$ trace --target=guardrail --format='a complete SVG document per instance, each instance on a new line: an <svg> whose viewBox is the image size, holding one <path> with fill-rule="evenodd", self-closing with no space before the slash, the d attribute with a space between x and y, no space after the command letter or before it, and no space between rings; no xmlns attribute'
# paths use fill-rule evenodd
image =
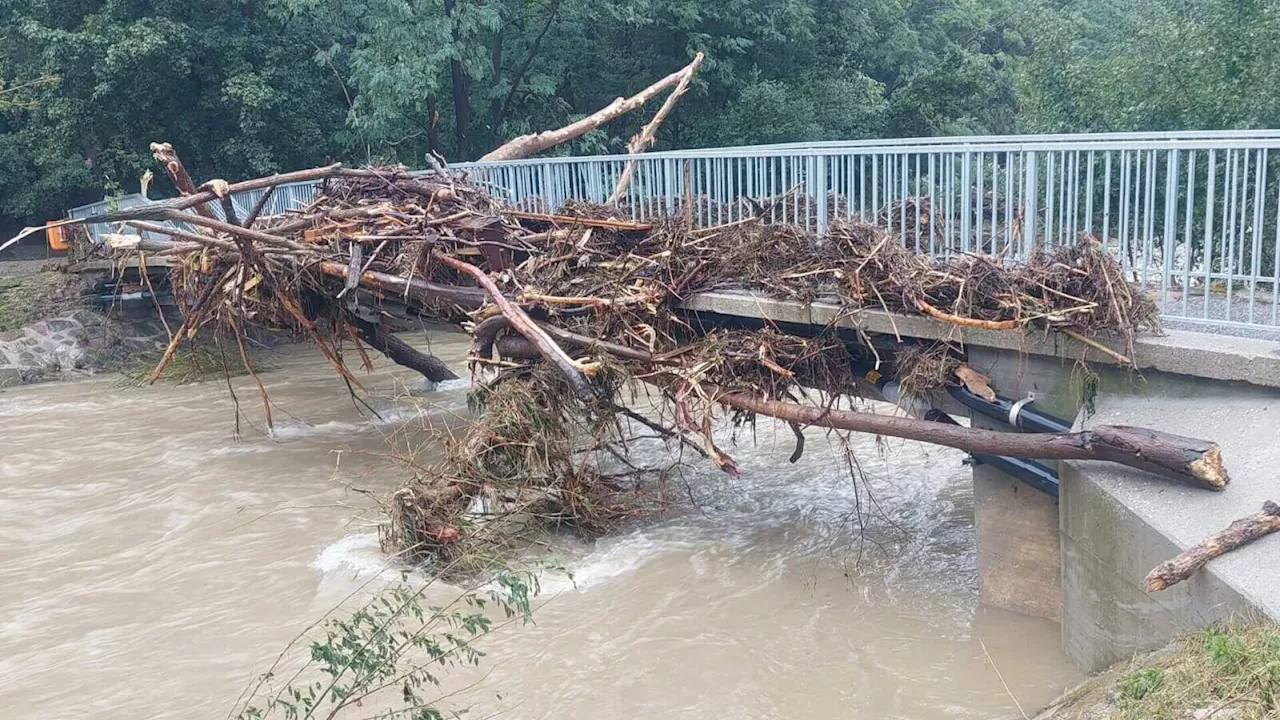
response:
<svg viewBox="0 0 1280 720"><path fill-rule="evenodd" d="M722 224L756 216L821 232L832 223L855 219L880 222L916 251L942 257L955 253L986 253L1015 260L1092 235L1120 261L1131 280L1157 294L1166 317L1213 326L1280 326L1280 151L1280 130L904 139L810 143L655 152L638 156L560 157L455 165L514 206L533 211L555 211L569 201L606 202L627 163L634 163L631 182L618 209L636 220L681 214L702 225ZM310 200L313 185L304 183L275 191L269 212L294 210ZM257 199L258 191L235 200L247 209Z"/></svg>

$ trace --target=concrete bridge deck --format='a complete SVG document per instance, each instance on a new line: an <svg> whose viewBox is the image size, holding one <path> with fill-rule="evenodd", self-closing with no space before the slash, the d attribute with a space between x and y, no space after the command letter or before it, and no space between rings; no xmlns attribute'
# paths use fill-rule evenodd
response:
<svg viewBox="0 0 1280 720"><path fill-rule="evenodd" d="M1216 493L1179 486L1127 468L1096 462L1061 462L1059 499L1031 491L1015 479L985 465L975 468L975 502L981 594L987 604L1062 620L1064 650L1086 670L1098 669L1217 619L1263 615L1280 620L1280 538L1269 538L1213 561L1189 580L1151 596L1141 589L1148 570L1236 520L1259 510L1265 500L1280 500L1280 343L1178 330L1137 339L1134 359L1142 373L1122 370L1113 358L1063 335L1038 336L957 327L928 318L865 310L849 315L832 303L802 304L735 291L691 296L684 307L702 313L788 323L856 327L882 338L949 340L963 345L971 365L990 376L998 393L1014 398L1036 393L1036 406L1087 427L1105 424L1137 425L1214 440L1221 445L1232 481L1226 492ZM1080 412L1073 371L1082 357L1101 378L1095 415ZM990 427L989 420L978 415L972 422Z"/></svg>

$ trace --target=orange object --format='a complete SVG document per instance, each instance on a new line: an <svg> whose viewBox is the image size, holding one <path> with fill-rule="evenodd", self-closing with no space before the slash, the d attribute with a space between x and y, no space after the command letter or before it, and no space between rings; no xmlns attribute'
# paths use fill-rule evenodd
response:
<svg viewBox="0 0 1280 720"><path fill-rule="evenodd" d="M46 235L49 248L54 251L65 251L69 249L69 245L63 227L56 225L57 221L50 221L46 223Z"/></svg>

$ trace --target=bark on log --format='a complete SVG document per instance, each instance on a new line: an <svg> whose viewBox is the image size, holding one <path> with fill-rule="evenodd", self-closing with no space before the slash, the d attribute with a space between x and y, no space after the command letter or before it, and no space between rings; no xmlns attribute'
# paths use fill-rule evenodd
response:
<svg viewBox="0 0 1280 720"><path fill-rule="evenodd" d="M167 235L171 237L189 240L207 246L217 247L226 250L236 250L235 243L206 235L202 235L174 227L165 226L142 221L127 221L126 224L142 231Z"/></svg>
<svg viewBox="0 0 1280 720"><path fill-rule="evenodd" d="M305 246L280 236L239 226L213 218L192 215L178 210L167 210L162 213L161 218L174 221L187 223L208 228L212 230L248 240L262 243L273 246L303 251L309 250Z"/></svg>
<svg viewBox="0 0 1280 720"><path fill-rule="evenodd" d="M828 409L767 399L745 392L728 390L703 382L700 387L716 402L750 412L771 416L785 421L928 442L972 452L1032 459L1083 459L1104 460L1144 470L1200 488L1222 490L1229 481L1218 446L1211 442L1147 429L1122 426L1103 426L1075 433L1011 433L945 425L917 419Z"/></svg>
<svg viewBox="0 0 1280 720"><path fill-rule="evenodd" d="M360 339L397 364L415 370L433 382L458 379L457 375L439 358L419 351L390 332L381 324L377 324L354 317L349 317L348 321L354 326Z"/></svg>
<svg viewBox="0 0 1280 720"><path fill-rule="evenodd" d="M632 110L642 106L649 100L663 91L676 86L690 71L687 66L629 98L617 98L607 106L586 117L559 129L517 137L480 158L481 161L495 161L525 158L586 133ZM699 56L690 66L701 61Z"/></svg>
<svg viewBox="0 0 1280 720"><path fill-rule="evenodd" d="M620 358L655 364L668 364L647 352L571 332L548 324L540 324L540 327L559 343L589 350L600 349ZM504 316L494 316L483 321L476 326L473 332L474 340L472 353L476 356L486 358L490 357L499 333L511 327L509 322ZM498 344L500 355L525 359L538 356L534 347L522 348L515 343ZM522 338L504 338L504 340L519 340ZM505 347L507 353L502 352Z"/></svg>
<svg viewBox="0 0 1280 720"><path fill-rule="evenodd" d="M422 280L417 278L409 279L395 275L373 271L366 271L360 274L360 285L370 289L400 296L407 292L409 296L421 302L438 301L442 300L453 303L464 309L470 310L478 308L483 305L486 294L482 289L476 288L443 285ZM324 260L320 265L320 271L329 276L345 279L351 270L348 265Z"/></svg>
<svg viewBox="0 0 1280 720"><path fill-rule="evenodd" d="M264 209L267 203L274 193L277 186L273 185L266 189L256 202L244 220L242 225L247 228L251 228Z"/></svg>
<svg viewBox="0 0 1280 720"><path fill-rule="evenodd" d="M1221 491L1230 481L1218 445L1209 441L1175 435L1154 430L1125 426L1103 426L1075 433L1010 433L936 423L921 419L843 411L766 399L745 392L729 391L707 382L700 385L714 401L736 408L781 419L788 422L883 435L938 444L974 453L1031 459L1088 459L1109 461L1161 475L1195 487ZM565 345L598 348L622 358L658 365L669 363L646 352L578 335L546 324L544 330ZM501 317L488 319L476 326L474 352L488 358L499 332L507 326ZM514 343L503 343L498 350L507 349L514 356L525 358L530 353ZM662 380L650 375L645 381L660 385Z"/></svg>
<svg viewBox="0 0 1280 720"><path fill-rule="evenodd" d="M154 159L162 164L174 185L185 198L199 194L196 186L178 156L172 145L167 143L151 143L150 148L152 152ZM191 206L197 214L209 218L215 218L214 214L202 201Z"/></svg>
<svg viewBox="0 0 1280 720"><path fill-rule="evenodd" d="M1145 588L1148 593L1158 592L1186 579L1214 558L1274 532L1280 531L1280 504L1267 500L1260 512L1233 522L1227 529L1208 537L1176 557L1163 563L1152 570L1145 578Z"/></svg>
<svg viewBox="0 0 1280 720"><path fill-rule="evenodd" d="M164 219L163 212L167 210L185 210L217 199L217 195L211 190L205 190L192 195L140 205L120 210L87 217L79 220L76 224L90 224L131 220L153 220ZM228 185L227 191L233 193L264 188L287 183L317 180L333 176L343 167L340 163L332 165L253 179Z"/></svg>

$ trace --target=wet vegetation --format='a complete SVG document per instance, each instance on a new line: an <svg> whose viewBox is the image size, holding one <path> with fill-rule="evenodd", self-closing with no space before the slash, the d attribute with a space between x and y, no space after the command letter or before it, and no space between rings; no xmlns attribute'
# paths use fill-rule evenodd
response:
<svg viewBox="0 0 1280 720"><path fill-rule="evenodd" d="M1046 720L1260 720L1280 718L1280 627L1272 623L1219 623L1183 637L1168 646L1117 665L1074 690L1040 716Z"/></svg>

